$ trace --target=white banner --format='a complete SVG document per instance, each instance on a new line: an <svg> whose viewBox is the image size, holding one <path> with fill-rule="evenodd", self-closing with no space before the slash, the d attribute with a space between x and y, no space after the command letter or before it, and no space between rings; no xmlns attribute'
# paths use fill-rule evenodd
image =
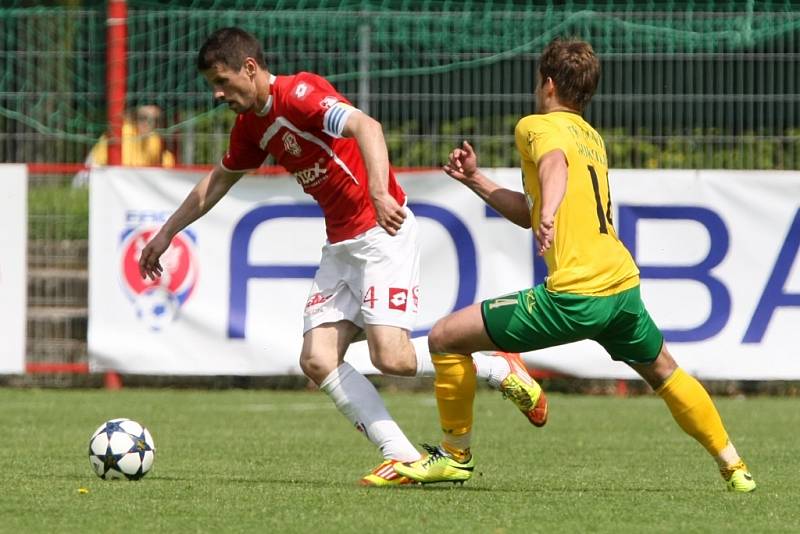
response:
<svg viewBox="0 0 800 534"><path fill-rule="evenodd" d="M92 172L89 348L93 370L164 374L299 374L297 361L302 341L302 312L325 237L320 210L291 177L244 177L211 212L180 235L164 258L165 276L160 287L139 280L135 262L144 242L185 197L201 175L156 169L106 168ZM800 356L795 333L800 322L800 274L796 259L800 245L800 172L648 171L611 171L615 226L642 268L642 292L652 316L664 330L672 353L683 367L702 378L739 379L800 379ZM417 334L422 336L439 317L475 301L532 286L544 276L542 261L533 256L532 233L499 218L473 194L438 171L400 175L422 230L422 302ZM577 376L618 378L635 376L625 365L614 362L592 341L525 354L530 365ZM363 342L352 347L347 359L363 370L373 371ZM496 169L490 175L512 189L520 188L519 169Z"/></svg>
<svg viewBox="0 0 800 534"><path fill-rule="evenodd" d="M1 230L0 235L0 374L24 374L25 366L26 313L27 275L27 169L25 165L2 164L0 168L0 226Z"/></svg>

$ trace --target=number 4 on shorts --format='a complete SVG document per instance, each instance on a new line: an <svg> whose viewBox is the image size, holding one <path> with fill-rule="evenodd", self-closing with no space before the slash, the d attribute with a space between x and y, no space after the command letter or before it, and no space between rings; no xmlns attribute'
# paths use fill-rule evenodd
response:
<svg viewBox="0 0 800 534"><path fill-rule="evenodd" d="M375 290L374 286L370 286L365 295L363 301L365 303L369 303L370 308L374 308L376 300L375 295Z"/></svg>

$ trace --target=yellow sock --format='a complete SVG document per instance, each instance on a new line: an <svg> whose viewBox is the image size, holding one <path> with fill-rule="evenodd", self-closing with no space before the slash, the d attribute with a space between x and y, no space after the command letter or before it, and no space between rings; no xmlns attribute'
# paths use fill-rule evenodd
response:
<svg viewBox="0 0 800 534"><path fill-rule="evenodd" d="M469 456L469 439L473 421L473 404L477 383L475 371L470 356L455 354L432 353L431 357L436 371L435 386L435 391L442 430L445 434L443 445L446 451L460 461Z"/></svg>
<svg viewBox="0 0 800 534"><path fill-rule="evenodd" d="M709 453L717 459L729 443L729 439L719 414L707 392L699 382L679 367L656 391L666 403L676 421L683 430L704 446Z"/></svg>

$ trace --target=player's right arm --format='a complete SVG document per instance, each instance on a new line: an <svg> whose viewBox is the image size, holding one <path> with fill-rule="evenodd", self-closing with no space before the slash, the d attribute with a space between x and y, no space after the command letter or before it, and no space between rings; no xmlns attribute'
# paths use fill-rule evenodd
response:
<svg viewBox="0 0 800 534"><path fill-rule="evenodd" d="M388 153L381 124L377 121L362 112L356 110L346 117L341 133L342 137L353 137L357 141L367 173L368 188L376 215L376 222L390 235L396 235L405 219L405 210L388 191L389 164Z"/></svg>
<svg viewBox="0 0 800 534"><path fill-rule="evenodd" d="M237 171L230 171L217 164L192 190L177 209L168 219L159 231L145 247L142 251L139 261L139 270L142 278L154 279L160 276L163 270L160 261L161 255L166 251L175 235L209 211L230 189L241 177L245 173Z"/></svg>
<svg viewBox="0 0 800 534"><path fill-rule="evenodd" d="M559 149L553 149L542 156L538 162L538 169L540 186L541 204L539 223L538 227L535 231L538 244L538 255L543 255L552 245L554 237L555 221L555 215L563 199L566 192L568 173L568 166L565 153Z"/></svg>
<svg viewBox="0 0 800 534"><path fill-rule="evenodd" d="M490 206L510 221L526 229L531 227L530 213L526 198L523 193L504 188L485 176L477 167L477 157L473 148L467 141L463 141L462 146L453 150L450 154L448 163L442 169L450 176L468 187Z"/></svg>

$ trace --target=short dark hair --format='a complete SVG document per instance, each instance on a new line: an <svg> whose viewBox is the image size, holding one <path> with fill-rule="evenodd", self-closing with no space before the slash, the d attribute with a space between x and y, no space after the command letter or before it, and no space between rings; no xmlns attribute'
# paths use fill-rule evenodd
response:
<svg viewBox="0 0 800 534"><path fill-rule="evenodd" d="M542 85L548 77L552 79L555 85L559 101L564 104L581 111L586 107L597 89L600 75L600 63L591 45L584 41L573 38L556 38L547 45L542 53L539 63L539 72Z"/></svg>
<svg viewBox="0 0 800 534"><path fill-rule="evenodd" d="M220 63L231 69L238 71L244 64L247 57L253 58L260 67L266 69L263 49L257 38L246 31L236 27L228 27L216 30L208 37L200 49L197 59L197 68L201 71L207 70L216 64Z"/></svg>

